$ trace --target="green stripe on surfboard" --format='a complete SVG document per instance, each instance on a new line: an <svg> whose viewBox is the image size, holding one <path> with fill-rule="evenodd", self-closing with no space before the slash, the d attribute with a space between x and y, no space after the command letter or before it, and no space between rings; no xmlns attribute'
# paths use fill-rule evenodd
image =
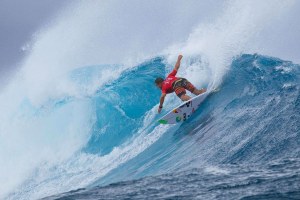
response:
<svg viewBox="0 0 300 200"><path fill-rule="evenodd" d="M169 122L166 120L162 119L158 121L160 124L167 124Z"/></svg>

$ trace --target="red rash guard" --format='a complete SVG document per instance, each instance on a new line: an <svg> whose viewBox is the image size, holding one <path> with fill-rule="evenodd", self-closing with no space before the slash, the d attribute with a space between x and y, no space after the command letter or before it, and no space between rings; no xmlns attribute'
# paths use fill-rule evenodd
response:
<svg viewBox="0 0 300 200"><path fill-rule="evenodd" d="M174 92L173 87L172 85L174 81L178 80L178 78L174 76L177 74L177 71L174 69L167 77L163 82L162 85L162 93L165 93L166 94Z"/></svg>

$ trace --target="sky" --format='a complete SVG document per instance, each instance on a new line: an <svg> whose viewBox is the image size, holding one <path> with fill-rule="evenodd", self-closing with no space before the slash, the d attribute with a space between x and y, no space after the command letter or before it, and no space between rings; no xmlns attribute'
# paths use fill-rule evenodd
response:
<svg viewBox="0 0 300 200"><path fill-rule="evenodd" d="M3 73L7 72L14 68L24 55L24 53L21 49L31 38L34 33L41 27L50 20L53 15L54 15L67 4L70 0L5 0L1 0L0 3L0 72Z"/></svg>

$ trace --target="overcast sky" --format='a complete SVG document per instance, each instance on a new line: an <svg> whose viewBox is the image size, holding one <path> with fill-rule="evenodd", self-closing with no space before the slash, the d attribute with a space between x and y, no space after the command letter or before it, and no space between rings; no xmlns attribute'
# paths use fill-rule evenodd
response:
<svg viewBox="0 0 300 200"><path fill-rule="evenodd" d="M0 0L0 72L3 73L14 67L20 60L24 53L21 51L21 47L29 41L31 37L43 24L51 19L51 17L63 7L68 4L72 0L5 0Z"/></svg>

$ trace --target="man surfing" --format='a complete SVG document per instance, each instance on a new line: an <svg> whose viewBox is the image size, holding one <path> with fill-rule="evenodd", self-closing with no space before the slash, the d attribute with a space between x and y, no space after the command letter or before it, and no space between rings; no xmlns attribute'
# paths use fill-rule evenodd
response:
<svg viewBox="0 0 300 200"><path fill-rule="evenodd" d="M180 66L180 63L183 56L179 54L177 61L173 70L167 77L168 78L164 79L160 77L156 78L155 83L157 87L161 89L162 93L161 97L160 98L160 104L158 109L158 113L160 113L163 107L164 100L167 94L175 92L178 97L183 101L187 101L191 99L191 97L186 94L186 90L187 90L196 95L203 94L201 93L207 92L205 88L199 90L192 85L188 80L184 78L176 77L177 72Z"/></svg>

